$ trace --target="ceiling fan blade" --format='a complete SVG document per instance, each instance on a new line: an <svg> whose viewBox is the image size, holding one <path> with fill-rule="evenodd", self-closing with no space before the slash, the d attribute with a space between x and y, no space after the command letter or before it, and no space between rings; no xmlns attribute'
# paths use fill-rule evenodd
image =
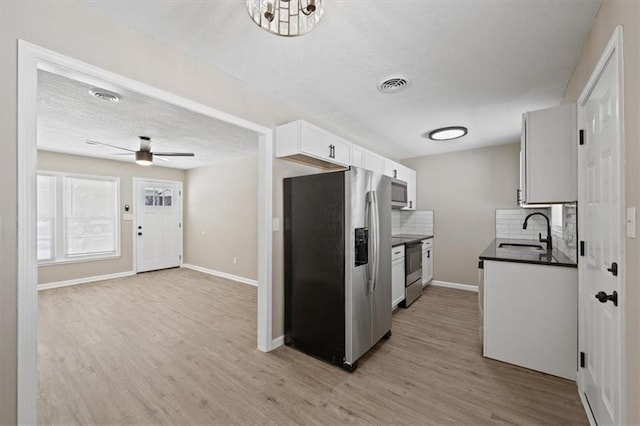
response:
<svg viewBox="0 0 640 426"><path fill-rule="evenodd" d="M109 144L88 139L84 142L90 145L100 145L107 146L123 150L128 151L132 153L134 153L137 151L126 148L110 144Z"/></svg>
<svg viewBox="0 0 640 426"><path fill-rule="evenodd" d="M195 155L194 153L190 153L172 152L153 152L153 155L156 156L179 156L190 157L194 157Z"/></svg>
<svg viewBox="0 0 640 426"><path fill-rule="evenodd" d="M108 155L132 155L136 153L134 152L128 152L124 153L111 153Z"/></svg>

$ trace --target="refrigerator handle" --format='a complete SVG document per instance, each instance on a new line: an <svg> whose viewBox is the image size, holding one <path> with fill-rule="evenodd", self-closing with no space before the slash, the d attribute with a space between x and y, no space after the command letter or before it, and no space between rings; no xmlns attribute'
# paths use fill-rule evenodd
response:
<svg viewBox="0 0 640 426"><path fill-rule="evenodd" d="M379 258L380 254L379 245L380 247L379 207L377 197L377 193L371 190L373 203L372 207L374 223L373 237L374 241L374 259L373 276L373 280L372 291L375 291L377 284L379 272Z"/></svg>
<svg viewBox="0 0 640 426"><path fill-rule="evenodd" d="M369 191L367 194L367 201L366 208L369 210L366 213L367 226L369 230L369 243L371 250L370 260L367 266L367 287L369 293L373 292L376 269L377 257L376 258L377 250L376 246L375 229L376 225L375 220L375 195L374 191Z"/></svg>

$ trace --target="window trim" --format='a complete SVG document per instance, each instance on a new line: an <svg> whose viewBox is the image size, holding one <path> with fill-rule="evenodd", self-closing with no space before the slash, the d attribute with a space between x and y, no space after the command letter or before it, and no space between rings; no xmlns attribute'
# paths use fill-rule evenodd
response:
<svg viewBox="0 0 640 426"><path fill-rule="evenodd" d="M121 213L120 209L121 201L121 178L116 176L95 175L44 170L38 170L36 175L41 175L52 176L56 178L55 186L56 190L55 197L55 221L54 258L46 259L37 262L39 266L50 266L55 265L96 261L117 259L121 257L121 242L122 238ZM64 219L65 215L64 178L73 178L100 181L112 182L116 184L115 233L115 250L102 253L95 253L83 255L74 255L70 256L66 254L66 224Z"/></svg>

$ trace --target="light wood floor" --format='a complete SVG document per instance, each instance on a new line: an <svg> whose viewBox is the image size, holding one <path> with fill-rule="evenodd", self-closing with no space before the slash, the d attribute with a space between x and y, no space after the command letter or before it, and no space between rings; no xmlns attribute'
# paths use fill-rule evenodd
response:
<svg viewBox="0 0 640 426"><path fill-rule="evenodd" d="M357 372L350 374L284 346L266 355L256 350L256 288L192 271L177 269L79 286L39 292L39 420L41 424L331 424L358 423L389 424L588 424L573 382L483 358L477 335L477 294L431 286L410 309L394 314L393 336L360 360Z"/></svg>

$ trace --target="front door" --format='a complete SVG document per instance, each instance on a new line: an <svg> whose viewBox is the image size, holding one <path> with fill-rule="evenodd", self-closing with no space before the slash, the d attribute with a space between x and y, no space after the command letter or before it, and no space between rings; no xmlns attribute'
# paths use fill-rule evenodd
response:
<svg viewBox="0 0 640 426"><path fill-rule="evenodd" d="M134 238L136 238L136 272L142 272L181 266L182 246L182 182L143 180L136 179L134 184L136 198L135 211Z"/></svg>
<svg viewBox="0 0 640 426"><path fill-rule="evenodd" d="M624 172L621 160L623 106L620 94L621 51L608 49L606 61L599 69L597 77L580 102L585 144L579 148L579 236L585 243L585 252L579 263L581 303L582 311L580 350L585 353L585 365L582 371L582 388L597 423L601 425L621 423L621 341L621 275L623 271L622 222L623 203L621 181ZM616 294L618 307L613 299Z"/></svg>

